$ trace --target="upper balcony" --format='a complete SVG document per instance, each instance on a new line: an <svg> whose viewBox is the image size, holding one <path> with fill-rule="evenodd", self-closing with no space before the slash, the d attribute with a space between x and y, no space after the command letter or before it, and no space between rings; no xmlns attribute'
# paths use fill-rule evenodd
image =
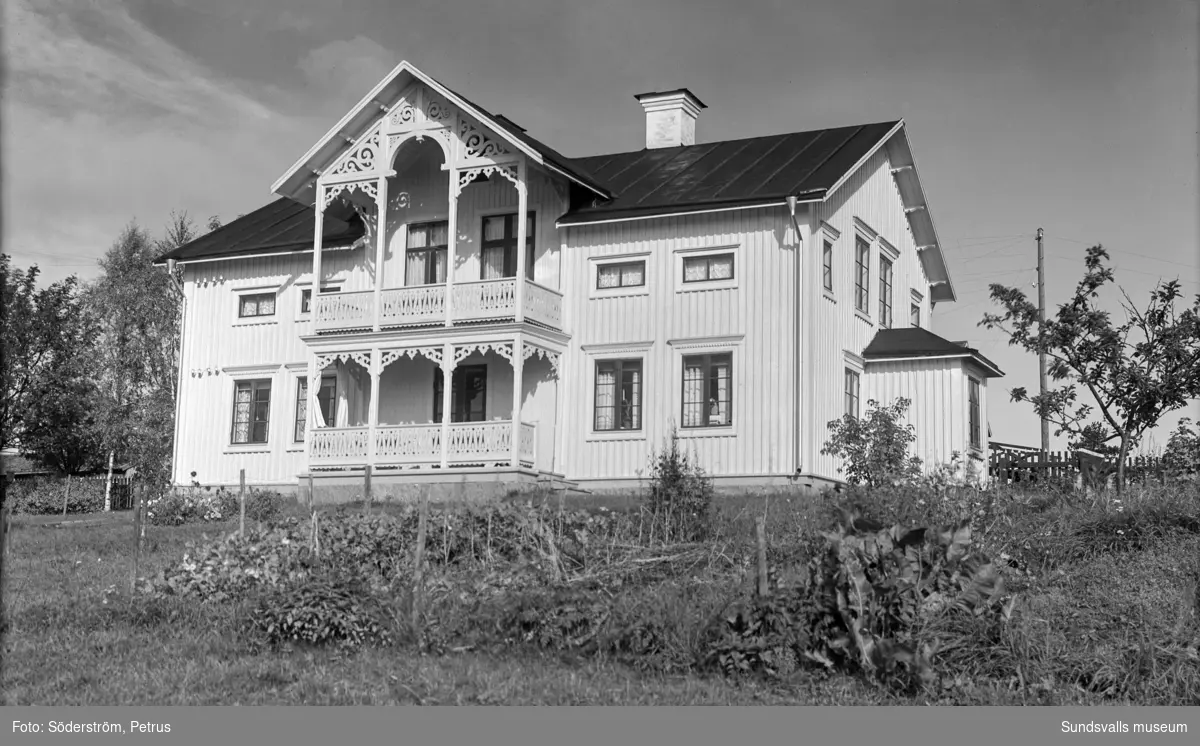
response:
<svg viewBox="0 0 1200 746"><path fill-rule="evenodd" d="M377 308L375 290L352 292L324 293L316 297L314 315L315 331L319 334L345 333L378 329L392 329L445 325L448 318L454 324L500 323L516 321L517 316L517 278L511 278L455 283L450 286L450 303L447 302L447 286L443 284L380 289ZM562 296L559 292L525 279L523 307L525 321L555 330L562 331Z"/></svg>

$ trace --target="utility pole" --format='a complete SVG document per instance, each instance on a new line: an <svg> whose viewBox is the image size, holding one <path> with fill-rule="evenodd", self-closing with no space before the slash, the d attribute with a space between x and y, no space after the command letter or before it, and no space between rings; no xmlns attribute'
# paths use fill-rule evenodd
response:
<svg viewBox="0 0 1200 746"><path fill-rule="evenodd" d="M1039 335L1044 327L1046 308L1043 239L1043 229L1039 227L1036 234L1037 242L1037 272L1039 323ZM1039 351L1039 375L1040 393L1044 396L1047 391L1047 363L1045 351ZM1041 420L1041 450L1044 454L1049 451L1049 421L1043 416Z"/></svg>

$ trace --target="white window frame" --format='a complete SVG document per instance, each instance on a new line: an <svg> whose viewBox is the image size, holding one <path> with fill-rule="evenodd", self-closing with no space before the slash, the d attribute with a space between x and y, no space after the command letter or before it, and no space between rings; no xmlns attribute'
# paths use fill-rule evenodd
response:
<svg viewBox="0 0 1200 746"><path fill-rule="evenodd" d="M306 320L311 319L312 315L311 311L303 311L303 295L305 291L311 291L312 287L312 283L308 282L297 282L295 284L297 291L296 320ZM335 293L343 292L344 282L336 280L332 280L321 284L322 289L320 294L328 294L331 290Z"/></svg>
<svg viewBox="0 0 1200 746"><path fill-rule="evenodd" d="M983 397L984 397L983 379L968 372L966 376L967 386L965 400L967 404L966 420L966 448L972 454L982 454L985 436L984 427ZM971 414L972 408L970 398L972 384L974 384L978 394L976 405L978 409L977 425L979 433L979 441L978 445L972 443Z"/></svg>
<svg viewBox="0 0 1200 746"><path fill-rule="evenodd" d="M646 441L650 429L648 415L652 413L650 407L652 388L652 382L648 374L651 364L651 351L655 345L650 341L642 342L593 345L585 345L581 348L585 354L583 358L587 367L585 378L587 386L585 401L587 416L587 424L585 438L586 442L611 441ZM628 360L636 359L642 362L641 419L642 427L638 430L595 430L595 392L597 364L605 361Z"/></svg>
<svg viewBox="0 0 1200 746"><path fill-rule="evenodd" d="M588 274L589 290L589 298L625 297L650 295L650 290L653 279L653 264L651 260L651 251L589 258L589 270ZM605 266L635 263L642 262L644 266L644 285L634 287L598 288L598 281L600 268Z"/></svg>
<svg viewBox="0 0 1200 746"><path fill-rule="evenodd" d="M855 241L851 257L851 266L852 270L851 285L852 303L856 317L874 326L874 317L871 312L874 295L872 283L878 279L873 259L877 246L878 232L871 228L859 218L855 217L854 221L855 229L854 233ZM858 239L862 239L866 244L867 275L864 290L866 294L865 303L865 310L858 307L857 289L858 285Z"/></svg>
<svg viewBox="0 0 1200 746"><path fill-rule="evenodd" d="M281 293L282 284L278 283L260 285L237 287L231 289L233 300L231 312L231 325L237 327L279 324L282 316ZM243 297L254 295L265 295L274 293L275 299L275 313L269 316L240 317L240 311Z"/></svg>
<svg viewBox="0 0 1200 746"><path fill-rule="evenodd" d="M666 342L671 349L670 420L677 424L676 431L679 439L706 438L736 438L740 433L745 416L744 408L746 400L743 383L745 376L742 354L744 335L676 339ZM732 416L730 426L682 427L682 415L684 358L699 355L712 355L730 354L732 367L731 394Z"/></svg>
<svg viewBox="0 0 1200 746"><path fill-rule="evenodd" d="M880 257L878 264L877 279L879 296L877 303L880 310L878 322L881 328L896 328L896 314L897 280L900 252L880 235L877 239ZM882 312L883 294L883 266L886 259L890 264L891 276L888 284L890 293L888 300L889 317L887 327L883 327L884 321Z"/></svg>
<svg viewBox="0 0 1200 746"><path fill-rule="evenodd" d="M837 269L838 241L842 233L829 224L822 222L819 235L821 251L818 274L820 287L824 297L835 303L837 302L837 281L839 274ZM824 287L824 246L827 241L831 247L831 279L831 288Z"/></svg>
<svg viewBox="0 0 1200 746"><path fill-rule="evenodd" d="M222 439L224 454L241 453L268 453L273 450L272 437L275 430L275 421L278 417L277 395L279 386L279 377L280 365L246 365L225 367L221 370L229 382L228 395L228 408L226 418L226 432ZM267 424L267 440L263 443L233 443L232 438L233 415L236 408L236 389L239 382L259 380L264 379L271 381L271 396Z"/></svg>
<svg viewBox="0 0 1200 746"><path fill-rule="evenodd" d="M739 287L741 274L743 270L741 245L727 245L726 246L680 249L674 250L672 259L673 285L676 293L709 291L716 290L735 289ZM733 258L733 278L726 280L713 280L684 283L683 276L685 259L723 255L731 254Z"/></svg>
<svg viewBox="0 0 1200 746"><path fill-rule="evenodd" d="M839 420L846 414L846 394L845 375L846 371L854 372L857 376L858 389L857 393L858 397L857 406L858 411L856 416L861 420L865 405L865 400L863 395L865 378L865 361L861 356L847 350L844 354L841 377L843 382Z"/></svg>
<svg viewBox="0 0 1200 746"><path fill-rule="evenodd" d="M923 296L918 290L910 289L910 325L911 323L911 307L914 306L918 309L918 323L916 328L925 328L926 320L924 310Z"/></svg>

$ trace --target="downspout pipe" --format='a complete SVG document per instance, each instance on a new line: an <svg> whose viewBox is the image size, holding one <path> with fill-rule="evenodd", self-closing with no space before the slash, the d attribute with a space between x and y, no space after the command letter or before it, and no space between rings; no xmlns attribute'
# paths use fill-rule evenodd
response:
<svg viewBox="0 0 1200 746"><path fill-rule="evenodd" d="M794 337L793 341L794 351L794 373L793 377L794 395L794 473L798 475L803 471L801 440L802 427L800 418L807 415L802 406L802 373L803 367L802 302L805 296L803 284L803 236L796 217L798 197L791 195L786 198L791 222L796 232L796 249L794 258L795 268L795 314Z"/></svg>

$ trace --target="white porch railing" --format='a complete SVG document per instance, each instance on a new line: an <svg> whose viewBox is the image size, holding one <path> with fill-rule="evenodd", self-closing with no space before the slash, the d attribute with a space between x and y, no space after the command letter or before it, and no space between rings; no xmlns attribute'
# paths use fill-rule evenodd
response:
<svg viewBox="0 0 1200 746"><path fill-rule="evenodd" d="M530 281L526 281L524 301L525 319L556 329L562 329L562 297L560 293Z"/></svg>
<svg viewBox="0 0 1200 746"><path fill-rule="evenodd" d="M442 429L440 424L397 426L378 427L376 433L376 462L401 465L412 464L439 463L441 456Z"/></svg>
<svg viewBox="0 0 1200 746"><path fill-rule="evenodd" d="M358 465L365 464L368 456L369 436L369 428L364 426L354 427L314 428L312 432L312 443L311 460L313 464L326 465Z"/></svg>
<svg viewBox="0 0 1200 746"><path fill-rule="evenodd" d="M515 278L458 283L453 285L453 313L455 321L474 321L508 319L515 317L516 299L516 291Z"/></svg>
<svg viewBox="0 0 1200 746"><path fill-rule="evenodd" d="M398 426L379 426L376 430L375 464L395 466L440 464L442 445L442 424L421 424ZM450 464L491 463L507 463L511 459L512 421L450 423L447 454ZM362 466L369 462L369 427L314 428L312 432L311 464L317 467L340 466ZM536 450L536 425L522 422L519 426L518 455L522 463L534 465Z"/></svg>
<svg viewBox="0 0 1200 746"><path fill-rule="evenodd" d="M319 294L314 299L315 310L314 315L316 332L361 329L370 329L374 323L374 291L358 291L339 293Z"/></svg>
<svg viewBox="0 0 1200 746"><path fill-rule="evenodd" d="M380 325L384 327L415 325L443 322L445 318L446 308L445 302L446 294L444 285L426 285L383 290L381 294Z"/></svg>

